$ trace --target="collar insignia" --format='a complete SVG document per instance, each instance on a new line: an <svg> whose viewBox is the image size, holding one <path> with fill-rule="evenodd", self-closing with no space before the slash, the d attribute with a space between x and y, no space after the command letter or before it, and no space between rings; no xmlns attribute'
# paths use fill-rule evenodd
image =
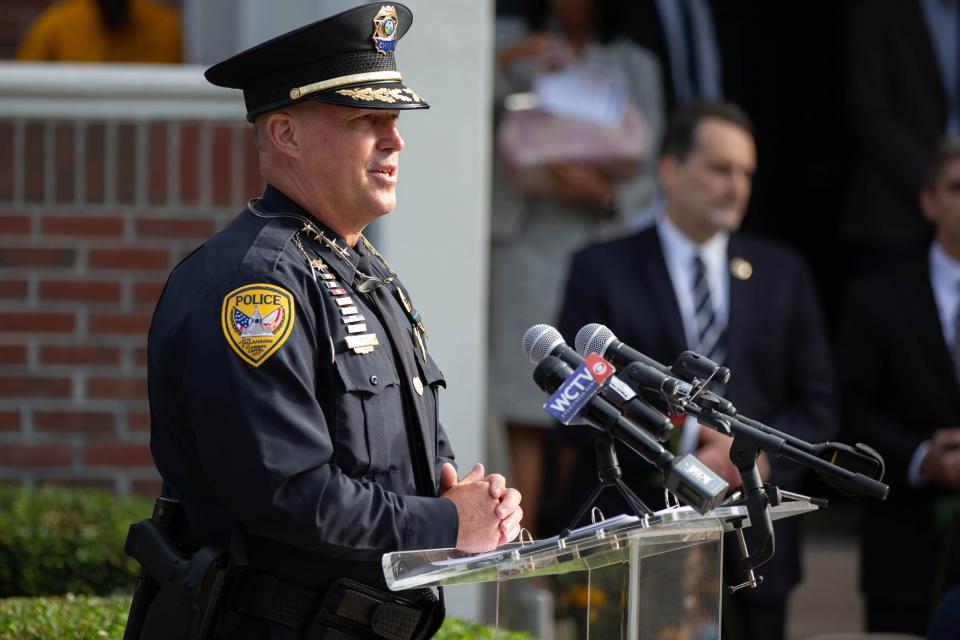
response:
<svg viewBox="0 0 960 640"><path fill-rule="evenodd" d="M375 50L384 55L393 53L396 47L397 31L399 27L399 19L395 7L388 5L383 5L373 20L374 26L374 31L373 38Z"/></svg>
<svg viewBox="0 0 960 640"><path fill-rule="evenodd" d="M227 294L222 302L221 323L225 338L235 353L252 366L258 367L279 349L288 338L293 328L295 303L291 293L279 286L263 283L244 285Z"/></svg>

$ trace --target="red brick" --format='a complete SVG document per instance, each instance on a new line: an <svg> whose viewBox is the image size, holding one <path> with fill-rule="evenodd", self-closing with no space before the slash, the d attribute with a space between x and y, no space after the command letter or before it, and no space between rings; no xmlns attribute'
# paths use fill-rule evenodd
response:
<svg viewBox="0 0 960 640"><path fill-rule="evenodd" d="M183 124L181 128L181 140L179 164L180 178L180 201L184 204L196 204L199 200L199 148L200 126L196 124Z"/></svg>
<svg viewBox="0 0 960 640"><path fill-rule="evenodd" d="M154 270L158 269L167 270L170 266L170 258L169 251L165 249L97 249L89 251L89 267L96 268L136 269Z"/></svg>
<svg viewBox="0 0 960 640"><path fill-rule="evenodd" d="M21 416L19 411L5 410L7 411L0 411L0 431L14 431L19 430L21 423Z"/></svg>
<svg viewBox="0 0 960 640"><path fill-rule="evenodd" d="M26 364L26 347L21 345L2 345L0 348L0 364Z"/></svg>
<svg viewBox="0 0 960 640"><path fill-rule="evenodd" d="M147 334L153 314L135 313L103 313L101 314L92 314L89 321L90 332L96 334L115 334L119 333L128 334Z"/></svg>
<svg viewBox="0 0 960 640"><path fill-rule="evenodd" d="M29 312L5 312L0 314L0 331L37 333L42 332L72 332L75 328L75 319L74 314Z"/></svg>
<svg viewBox="0 0 960 640"><path fill-rule="evenodd" d="M49 432L76 432L101 433L113 432L116 425L116 415L108 412L93 412L77 410L75 411L36 411L33 415L34 426L40 431Z"/></svg>
<svg viewBox="0 0 960 640"><path fill-rule="evenodd" d="M129 411L127 414L127 423L129 428L136 431L146 431L150 429L151 422L149 411Z"/></svg>
<svg viewBox="0 0 960 640"><path fill-rule="evenodd" d="M17 299L24 300L27 296L27 282L20 280L2 280L0 283L0 298L5 299Z"/></svg>
<svg viewBox="0 0 960 640"><path fill-rule="evenodd" d="M119 347L71 346L45 346L41 348L40 357L43 364L98 365L118 365L121 361L121 353Z"/></svg>
<svg viewBox="0 0 960 640"><path fill-rule="evenodd" d="M11 267L64 267L73 265L77 253L71 249L50 249L32 248L28 249L10 248L1 248L0 253L0 266Z"/></svg>
<svg viewBox="0 0 960 640"><path fill-rule="evenodd" d="M117 172L116 181L116 202L129 204L134 202L137 177L136 173L137 169L135 161L136 149L136 129L134 125L128 124L118 124L116 128L116 168Z"/></svg>
<svg viewBox="0 0 960 640"><path fill-rule="evenodd" d="M211 182L213 204L222 206L231 204L231 169L233 153L231 137L232 137L232 127L223 125L213 128L212 137L213 161L210 168L212 174L209 178Z"/></svg>
<svg viewBox="0 0 960 640"><path fill-rule="evenodd" d="M0 466L15 467L47 467L70 466L72 458L72 447L68 444L2 444L0 448Z"/></svg>
<svg viewBox="0 0 960 640"><path fill-rule="evenodd" d="M149 165L148 186L148 202L155 204L167 203L167 127L166 123L156 122L150 124L148 128L148 159Z"/></svg>
<svg viewBox="0 0 960 640"><path fill-rule="evenodd" d="M147 303L154 304L158 301L164 286L164 282L157 281L155 282L138 282L133 285L133 294L134 302L139 303Z"/></svg>
<svg viewBox="0 0 960 640"><path fill-rule="evenodd" d="M105 175L104 167L105 149L105 126L100 123L87 125L86 136L86 147L85 168L86 172L85 195L86 201L95 203L104 201Z"/></svg>
<svg viewBox="0 0 960 640"><path fill-rule="evenodd" d="M87 389L89 397L96 398L145 398L147 394L147 385L145 379L133 378L91 378L87 384Z"/></svg>
<svg viewBox="0 0 960 640"><path fill-rule="evenodd" d="M82 281L48 280L40 283L40 297L44 300L68 300L91 301L119 301L121 297L121 288L120 283L107 281Z"/></svg>
<svg viewBox="0 0 960 640"><path fill-rule="evenodd" d="M4 215L0 217L0 234L7 235L20 235L29 234L31 229L31 221L29 217L25 215Z"/></svg>
<svg viewBox="0 0 960 640"><path fill-rule="evenodd" d="M24 163L25 179L25 198L31 202L40 202L44 200L45 181L44 170L44 127L42 123L33 122L26 125L25 130L25 149L29 150L20 161Z"/></svg>
<svg viewBox="0 0 960 640"><path fill-rule="evenodd" d="M153 462L148 445L143 443L105 442L85 443L83 454L83 461L85 465L101 466L105 465L114 466L152 466Z"/></svg>
<svg viewBox="0 0 960 640"><path fill-rule="evenodd" d="M0 122L0 201L7 202L12 201L14 188L13 182L14 172L14 163L20 160L14 158L14 124L9 121Z"/></svg>
<svg viewBox="0 0 960 640"><path fill-rule="evenodd" d="M136 223L136 233L140 236L185 237L205 238L211 235L216 228L212 219L182 218L173 219L169 218L137 218Z"/></svg>
<svg viewBox="0 0 960 640"><path fill-rule="evenodd" d="M54 129L54 155L55 169L54 174L55 190L54 197L57 202L72 202L74 195L74 131L72 123L58 123Z"/></svg>
<svg viewBox="0 0 960 640"><path fill-rule="evenodd" d="M133 493L151 498L161 495L162 491L162 481L158 478L156 479L146 479L134 480L131 484L131 489Z"/></svg>
<svg viewBox="0 0 960 640"><path fill-rule="evenodd" d="M26 378L18 376L16 377L0 377L0 397L65 397L70 395L71 389L71 380L67 378Z"/></svg>
<svg viewBox="0 0 960 640"><path fill-rule="evenodd" d="M47 235L90 236L122 236L124 228L124 222L122 217L114 216L49 216L43 218L41 228L43 233Z"/></svg>

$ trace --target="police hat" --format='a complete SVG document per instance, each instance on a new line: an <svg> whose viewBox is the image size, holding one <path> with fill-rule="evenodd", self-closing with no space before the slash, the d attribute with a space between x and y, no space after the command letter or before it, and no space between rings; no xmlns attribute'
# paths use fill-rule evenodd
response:
<svg viewBox="0 0 960 640"><path fill-rule="evenodd" d="M376 3L357 7L286 33L242 52L209 68L204 75L214 85L243 90L248 120L252 122L258 115L306 100L352 107L393 109L430 108L414 91L403 84L394 59L395 46L412 24L412 13L406 6L397 3L383 4Z"/></svg>

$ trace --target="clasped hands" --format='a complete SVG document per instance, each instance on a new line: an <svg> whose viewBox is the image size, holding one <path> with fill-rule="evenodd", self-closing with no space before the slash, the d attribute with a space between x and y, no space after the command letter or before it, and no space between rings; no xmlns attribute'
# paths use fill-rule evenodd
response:
<svg viewBox="0 0 960 640"><path fill-rule="evenodd" d="M523 512L520 506L521 495L516 489L508 488L504 477L499 474L484 475L484 467L479 462L458 482L455 467L445 462L441 468L439 497L450 499L456 506L459 518L459 525L456 548L466 552L480 552L489 551L516 538L519 534Z"/></svg>

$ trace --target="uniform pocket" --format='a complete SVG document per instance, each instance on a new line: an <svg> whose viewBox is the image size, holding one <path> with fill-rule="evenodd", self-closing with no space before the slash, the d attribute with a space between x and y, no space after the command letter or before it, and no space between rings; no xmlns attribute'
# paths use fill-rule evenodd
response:
<svg viewBox="0 0 960 640"><path fill-rule="evenodd" d="M406 451L403 410L397 371L385 348L363 355L349 353L337 356L336 367L345 391L337 400L337 424L334 435L336 464L352 478L376 476L389 472L390 467L390 451L401 443Z"/></svg>

